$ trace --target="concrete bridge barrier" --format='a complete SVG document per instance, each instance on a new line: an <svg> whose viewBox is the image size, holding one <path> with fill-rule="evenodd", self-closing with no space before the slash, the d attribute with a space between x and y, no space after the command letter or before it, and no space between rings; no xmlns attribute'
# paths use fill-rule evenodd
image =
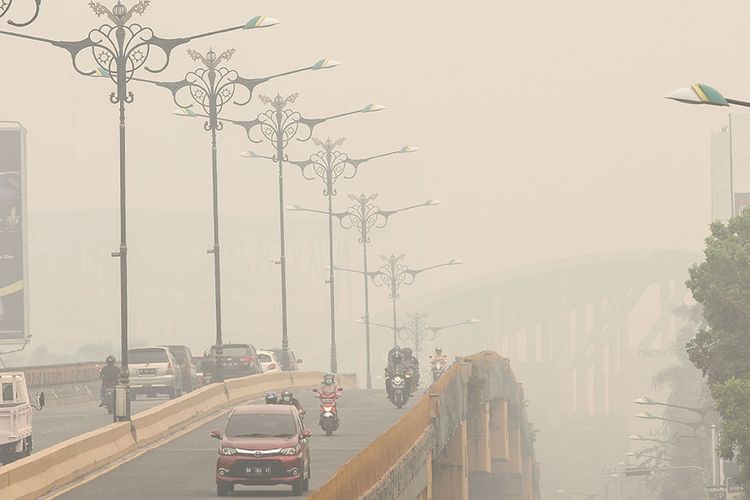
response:
<svg viewBox="0 0 750 500"><path fill-rule="evenodd" d="M30 456L8 465L0 467L0 498L25 499L36 498L78 479L138 449L154 442L225 408L247 401L270 391L282 391L289 388L302 389L315 387L321 381L322 373L314 372L283 372L276 374L255 375L206 386L186 395L135 415L131 422L115 423L52 446ZM356 376L342 374L341 378L348 386L356 386Z"/></svg>
<svg viewBox="0 0 750 500"><path fill-rule="evenodd" d="M533 442L534 432L526 417L523 391L510 368L508 360L493 352L484 352L465 358L454 364L399 421L348 462L326 483L309 497L315 500L345 498L413 500L437 499L442 500L481 499L540 500L539 467L535 460Z"/></svg>

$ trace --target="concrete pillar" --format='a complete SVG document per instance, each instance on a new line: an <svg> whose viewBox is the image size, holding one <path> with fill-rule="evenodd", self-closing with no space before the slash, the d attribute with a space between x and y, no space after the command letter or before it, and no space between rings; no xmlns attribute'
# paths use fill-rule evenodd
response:
<svg viewBox="0 0 750 500"><path fill-rule="evenodd" d="M490 416L489 403L484 403L477 414L468 416L468 459L469 473L478 472L491 473L492 461L490 435Z"/></svg>
<svg viewBox="0 0 750 500"><path fill-rule="evenodd" d="M507 419L508 424L507 429L507 433L508 437L507 460L493 460L492 474L522 474L521 459L521 436L520 427L517 418L508 414Z"/></svg>
<svg viewBox="0 0 750 500"><path fill-rule="evenodd" d="M420 494L417 498L417 500L432 500L433 496L432 482L433 478L433 469L432 454L428 454L425 461L424 470L428 471L426 479L427 483L425 488Z"/></svg>
<svg viewBox="0 0 750 500"><path fill-rule="evenodd" d="M468 475L467 422L463 421L459 426L456 432L449 442L445 450L433 465L433 500L468 500L469 495L468 488L469 484Z"/></svg>
<svg viewBox="0 0 750 500"><path fill-rule="evenodd" d="M535 500L533 485L534 464L531 455L522 450L522 496L523 500Z"/></svg>
<svg viewBox="0 0 750 500"><path fill-rule="evenodd" d="M504 400L499 400L491 404L489 410L489 424L491 455L491 459L494 471L495 463L508 462L510 454L509 448L508 425L508 402Z"/></svg>

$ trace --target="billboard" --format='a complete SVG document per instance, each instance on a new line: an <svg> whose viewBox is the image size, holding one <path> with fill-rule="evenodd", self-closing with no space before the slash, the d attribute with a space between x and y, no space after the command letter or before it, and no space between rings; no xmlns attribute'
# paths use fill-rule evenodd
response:
<svg viewBox="0 0 750 500"><path fill-rule="evenodd" d="M0 127L0 344L24 343L27 335L27 291L25 285L26 270L25 191L25 129L18 127Z"/></svg>

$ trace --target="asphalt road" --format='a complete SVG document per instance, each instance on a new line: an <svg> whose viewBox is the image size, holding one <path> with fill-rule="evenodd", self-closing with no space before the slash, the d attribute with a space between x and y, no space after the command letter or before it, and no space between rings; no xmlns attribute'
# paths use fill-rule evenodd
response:
<svg viewBox="0 0 750 500"><path fill-rule="evenodd" d="M99 400L46 408L41 411L35 411L33 417L33 444L35 452L39 450L112 423L112 416L108 414L105 408L99 407ZM155 398L146 398L139 395L139 399L131 403L131 412L134 414L167 401L165 397Z"/></svg>
<svg viewBox="0 0 750 500"><path fill-rule="evenodd" d="M222 430L228 417L224 415L147 453L61 496L65 499L200 499L216 497L215 470L218 442L209 437L210 430ZM396 409L386 398L385 391L347 390L339 401L341 426L333 436L327 438L317 425L318 405L311 392L295 393L307 411L307 425L313 433L311 440L311 490L315 490L349 459L394 423L406 411ZM255 498L275 498L292 496L288 486L265 487L250 487L238 486L232 496Z"/></svg>

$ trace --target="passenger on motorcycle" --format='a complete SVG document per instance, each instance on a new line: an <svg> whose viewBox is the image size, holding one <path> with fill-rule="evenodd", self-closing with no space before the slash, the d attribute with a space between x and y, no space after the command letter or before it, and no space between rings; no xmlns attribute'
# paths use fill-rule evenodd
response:
<svg viewBox="0 0 750 500"><path fill-rule="evenodd" d="M116 386L119 380L120 368L115 365L115 357L112 355L108 355L106 359L106 365L101 368L99 373L99 377L101 381L100 396L100 407L105 405L105 394L106 388L108 388Z"/></svg>
<svg viewBox="0 0 750 500"><path fill-rule="evenodd" d="M412 386L409 388L412 393L419 385L420 373L419 366L419 362L417 358L412 354L412 349L407 347L402 350L403 356L403 364L406 369L412 368Z"/></svg>
<svg viewBox="0 0 750 500"><path fill-rule="evenodd" d="M278 402L278 395L274 392L270 392L266 394L265 399L266 404L277 404Z"/></svg>
<svg viewBox="0 0 750 500"><path fill-rule="evenodd" d="M447 356L444 355L441 347L435 347L435 353L432 355L430 357L431 364L434 365L440 362L447 366L448 362Z"/></svg>

